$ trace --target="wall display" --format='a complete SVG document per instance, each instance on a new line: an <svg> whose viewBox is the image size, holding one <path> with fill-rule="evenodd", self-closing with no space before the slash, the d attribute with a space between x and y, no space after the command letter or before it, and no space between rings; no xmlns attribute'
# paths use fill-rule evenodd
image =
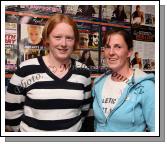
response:
<svg viewBox="0 0 167 144"><path fill-rule="evenodd" d="M129 25L130 23L130 14L131 6L125 5L103 5L102 8L102 21L110 23L114 23L119 24L117 23L124 25Z"/></svg>
<svg viewBox="0 0 167 144"><path fill-rule="evenodd" d="M17 24L15 23L7 23L6 21L5 26L5 67L6 73L12 73L16 70L17 58L18 57L17 50Z"/></svg>
<svg viewBox="0 0 167 144"><path fill-rule="evenodd" d="M18 53L16 54L20 61L18 63L24 60L42 55L45 55L48 51L44 47L41 38L41 32L49 16L50 16L56 13L63 13L72 17L73 17L77 24L78 29L80 34L80 45L76 51L74 51L72 57L77 59L77 60L81 59L83 53L87 51L92 58L93 64L92 73L102 73L108 70L107 67L104 56L103 45L103 37L106 31L113 29L125 29L133 34L134 44L134 53L130 60L131 62L134 58L137 51L139 58L138 60L140 64L132 66L134 67L138 67L146 71L148 70L148 68L145 66L147 62L152 66L149 70L154 70L154 65L155 57L154 59L155 49L154 45L155 39L155 30L154 26L155 16L155 6L140 5L139 8L135 5L101 5L103 6L95 5L11 5L5 7L6 13L5 17L5 21L9 23L17 23L18 42L20 43L15 43L16 47L14 51L18 49ZM11 69L17 66L15 62L15 65L6 65L6 69ZM9 43L8 46L6 44L6 54L9 50ZM28 29L34 29L29 35ZM37 40L32 40L32 37ZM36 32L36 38L34 37Z"/></svg>
<svg viewBox="0 0 167 144"><path fill-rule="evenodd" d="M97 5L73 5L75 6L66 5L65 7L65 11L64 13L71 16L75 18L89 20L98 21L99 19L99 6Z"/></svg>
<svg viewBox="0 0 167 144"><path fill-rule="evenodd" d="M154 27L155 25L155 6L153 5L133 5L132 8L132 19L131 23L134 25L145 25Z"/></svg>
<svg viewBox="0 0 167 144"><path fill-rule="evenodd" d="M131 66L134 68L139 68L145 71L155 71L155 30L154 26L155 16L155 7L153 6L146 6L140 5L142 6L137 5L136 6L132 6L132 29L133 39L134 47L133 45L134 52L133 56L131 58Z"/></svg>

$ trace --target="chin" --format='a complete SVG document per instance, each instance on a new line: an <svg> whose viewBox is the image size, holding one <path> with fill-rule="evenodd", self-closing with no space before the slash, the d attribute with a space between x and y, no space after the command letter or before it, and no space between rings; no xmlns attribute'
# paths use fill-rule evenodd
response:
<svg viewBox="0 0 167 144"><path fill-rule="evenodd" d="M68 59L68 57L57 57L62 60Z"/></svg>
<svg viewBox="0 0 167 144"><path fill-rule="evenodd" d="M111 69L113 71L118 71L119 67L115 65L110 65L112 64L108 65L109 69Z"/></svg>
<svg viewBox="0 0 167 144"><path fill-rule="evenodd" d="M68 56L59 56L58 58L61 60L67 60L71 58Z"/></svg>

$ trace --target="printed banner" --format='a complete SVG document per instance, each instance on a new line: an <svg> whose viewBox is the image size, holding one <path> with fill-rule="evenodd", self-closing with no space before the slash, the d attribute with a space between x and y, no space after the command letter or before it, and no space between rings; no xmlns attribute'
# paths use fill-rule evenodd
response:
<svg viewBox="0 0 167 144"><path fill-rule="evenodd" d="M148 42L155 42L155 28L154 27L144 26L140 26L138 27L134 27L132 28L133 40L143 41Z"/></svg>

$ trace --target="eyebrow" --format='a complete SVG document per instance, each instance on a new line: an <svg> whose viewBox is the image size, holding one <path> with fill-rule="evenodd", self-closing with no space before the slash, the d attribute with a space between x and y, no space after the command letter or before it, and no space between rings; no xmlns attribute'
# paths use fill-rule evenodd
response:
<svg viewBox="0 0 167 144"><path fill-rule="evenodd" d="M118 44L114 44L114 46L119 46L120 47L122 45Z"/></svg>
<svg viewBox="0 0 167 144"><path fill-rule="evenodd" d="M111 47L108 43L104 45L106 46L104 47L110 48Z"/></svg>

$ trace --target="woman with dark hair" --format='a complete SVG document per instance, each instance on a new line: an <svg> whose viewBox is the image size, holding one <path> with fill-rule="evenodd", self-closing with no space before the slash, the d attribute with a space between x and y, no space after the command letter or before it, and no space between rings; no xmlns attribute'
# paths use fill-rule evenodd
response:
<svg viewBox="0 0 167 144"><path fill-rule="evenodd" d="M94 97L93 108L95 118L94 125L95 131L102 132L143 132L147 130L153 132L155 131L155 97L154 74L147 74L139 69L132 70L129 65L129 59L132 54L132 50L133 46L131 35L127 31L123 30L114 30L109 32L105 35L104 42L104 53L106 61L110 70L99 78L95 79L94 86L92 90L92 96Z"/></svg>
<svg viewBox="0 0 167 144"><path fill-rule="evenodd" d="M95 65L91 57L91 55L90 50L84 50L80 59L78 60L83 63L87 66L89 67L90 66L95 66Z"/></svg>

